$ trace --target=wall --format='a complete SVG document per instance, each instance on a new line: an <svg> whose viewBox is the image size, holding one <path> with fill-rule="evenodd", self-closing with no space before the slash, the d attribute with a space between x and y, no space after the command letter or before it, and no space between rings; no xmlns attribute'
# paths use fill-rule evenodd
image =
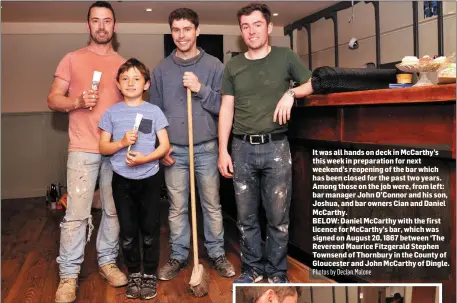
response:
<svg viewBox="0 0 457 303"><path fill-rule="evenodd" d="M372 303L385 302L386 294L386 287L366 286L362 287L361 288L361 293L363 294L363 298L362 303Z"/></svg>
<svg viewBox="0 0 457 303"><path fill-rule="evenodd" d="M358 303L358 297L359 299L358 292L358 287L347 287L348 291L348 302L346 303Z"/></svg>
<svg viewBox="0 0 457 303"><path fill-rule="evenodd" d="M332 289L331 287L312 287L312 291L313 297L312 296L313 301L311 302L316 303L329 303L333 302L333 298Z"/></svg>
<svg viewBox="0 0 457 303"><path fill-rule="evenodd" d="M311 287L307 286L306 287L302 287L302 294L298 301L298 303L312 303L311 298Z"/></svg>
<svg viewBox="0 0 457 303"><path fill-rule="evenodd" d="M16 113L12 114L2 115L1 124L2 131L1 142L1 162L2 198L11 198L44 196L46 192L46 187L53 183L61 182L63 184L66 179L66 167L68 135L67 131L68 125L68 115L61 113Z"/></svg>
<svg viewBox="0 0 457 303"><path fill-rule="evenodd" d="M351 8L337 12L339 43L339 67L361 67L368 62L376 62L376 53L374 9L372 4L360 2L354 6L355 21L354 27L348 22L352 12ZM397 1L393 2L381 1L379 4L380 8L381 54L381 63L400 61L403 57L414 53L412 23L413 25L412 2ZM311 25L312 67L326 66L335 66L334 57L333 23L331 19L326 20L322 18ZM438 53L437 40L437 22L436 17L423 19L423 2L419 1L419 55L423 56L427 54L432 56ZM456 51L456 2L443 2L444 18L444 55L450 55ZM308 65L308 34L305 28L297 32L297 51L304 63ZM347 45L352 36L359 40L359 49L350 51Z"/></svg>
<svg viewBox="0 0 457 303"><path fill-rule="evenodd" d="M312 292L313 296L312 301L309 297L309 301L304 301L310 303L358 303L358 290L359 288L355 283L354 286L321 286L323 287L316 286L312 286ZM333 292L332 288L334 288L335 294L335 299L333 302ZM346 302L346 290L348 294L348 299ZM362 302L375 303L377 302L362 301ZM375 286L371 288L376 288Z"/></svg>
<svg viewBox="0 0 457 303"><path fill-rule="evenodd" d="M83 47L88 41L88 35L84 24L70 23L2 23L2 93L2 116L1 127L3 131L1 140L2 168L2 199L43 196L51 183L66 184L66 167L68 136L68 118L67 114L51 112L47 107L46 98L53 79L53 74L58 63L67 52ZM119 52L124 58L136 57L152 69L164 58L163 34L170 32L167 24L119 24L117 34L119 45ZM201 34L223 34L224 53L244 50L244 46L240 37L239 26L201 25ZM274 28L271 41L273 45L289 47L289 37L283 35L282 28Z"/></svg>
<svg viewBox="0 0 457 303"><path fill-rule="evenodd" d="M2 74L8 76L2 77L2 113L45 112L51 111L46 106L46 99L56 66L64 55L70 51L83 47L89 41L84 24L64 23L60 24L48 23L2 23ZM170 32L167 24L119 24L117 34L119 45L118 52L126 58L136 57L145 63L152 70L164 57L163 34ZM223 41L224 45L224 53L231 51L243 51L245 48L240 36L238 26L201 25L201 34L220 34L224 35ZM282 28L275 28L271 40L272 45L289 47L289 37L283 35ZM28 89L23 89L25 84Z"/></svg>
<svg viewBox="0 0 457 303"><path fill-rule="evenodd" d="M350 302L346 302L346 291L347 287L335 287L335 299L334 303L348 303ZM354 288L356 287L351 287Z"/></svg>
<svg viewBox="0 0 457 303"><path fill-rule="evenodd" d="M411 303L412 289L414 288L411 286L407 286L406 288L405 286L404 302L405 303ZM434 302L437 303L439 302Z"/></svg>

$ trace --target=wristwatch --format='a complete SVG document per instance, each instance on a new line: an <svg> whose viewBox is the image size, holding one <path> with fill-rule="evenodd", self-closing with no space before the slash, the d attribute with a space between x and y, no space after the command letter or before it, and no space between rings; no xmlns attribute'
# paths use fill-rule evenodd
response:
<svg viewBox="0 0 457 303"><path fill-rule="evenodd" d="M294 90L290 89L288 89L285 93L290 96L294 98L295 100L296 95Z"/></svg>

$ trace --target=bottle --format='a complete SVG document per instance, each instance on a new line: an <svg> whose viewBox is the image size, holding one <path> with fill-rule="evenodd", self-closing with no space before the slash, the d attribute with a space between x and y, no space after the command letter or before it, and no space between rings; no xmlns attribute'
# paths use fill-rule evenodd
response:
<svg viewBox="0 0 457 303"><path fill-rule="evenodd" d="M58 194L56 185L55 184L51 184L50 189L50 195L51 209L56 209L57 207Z"/></svg>
<svg viewBox="0 0 457 303"><path fill-rule="evenodd" d="M56 185L55 184L51 184L50 190L51 202L56 202L58 198L58 194Z"/></svg>

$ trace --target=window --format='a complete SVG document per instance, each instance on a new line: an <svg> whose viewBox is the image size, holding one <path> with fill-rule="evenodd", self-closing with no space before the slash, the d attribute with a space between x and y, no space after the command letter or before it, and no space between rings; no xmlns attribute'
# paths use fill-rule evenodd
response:
<svg viewBox="0 0 457 303"><path fill-rule="evenodd" d="M427 18L435 16L439 15L438 14L438 1L425 1L423 2L424 6L424 19Z"/></svg>

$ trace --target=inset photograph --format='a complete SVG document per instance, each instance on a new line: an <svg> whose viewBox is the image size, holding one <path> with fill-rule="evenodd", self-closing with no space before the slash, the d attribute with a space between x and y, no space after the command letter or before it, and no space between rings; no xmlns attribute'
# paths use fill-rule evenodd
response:
<svg viewBox="0 0 457 303"><path fill-rule="evenodd" d="M323 284L315 285L291 284L279 286L280 285L262 284L258 285L252 284L247 285L234 285L234 303L442 303L441 284L343 284L335 285Z"/></svg>

